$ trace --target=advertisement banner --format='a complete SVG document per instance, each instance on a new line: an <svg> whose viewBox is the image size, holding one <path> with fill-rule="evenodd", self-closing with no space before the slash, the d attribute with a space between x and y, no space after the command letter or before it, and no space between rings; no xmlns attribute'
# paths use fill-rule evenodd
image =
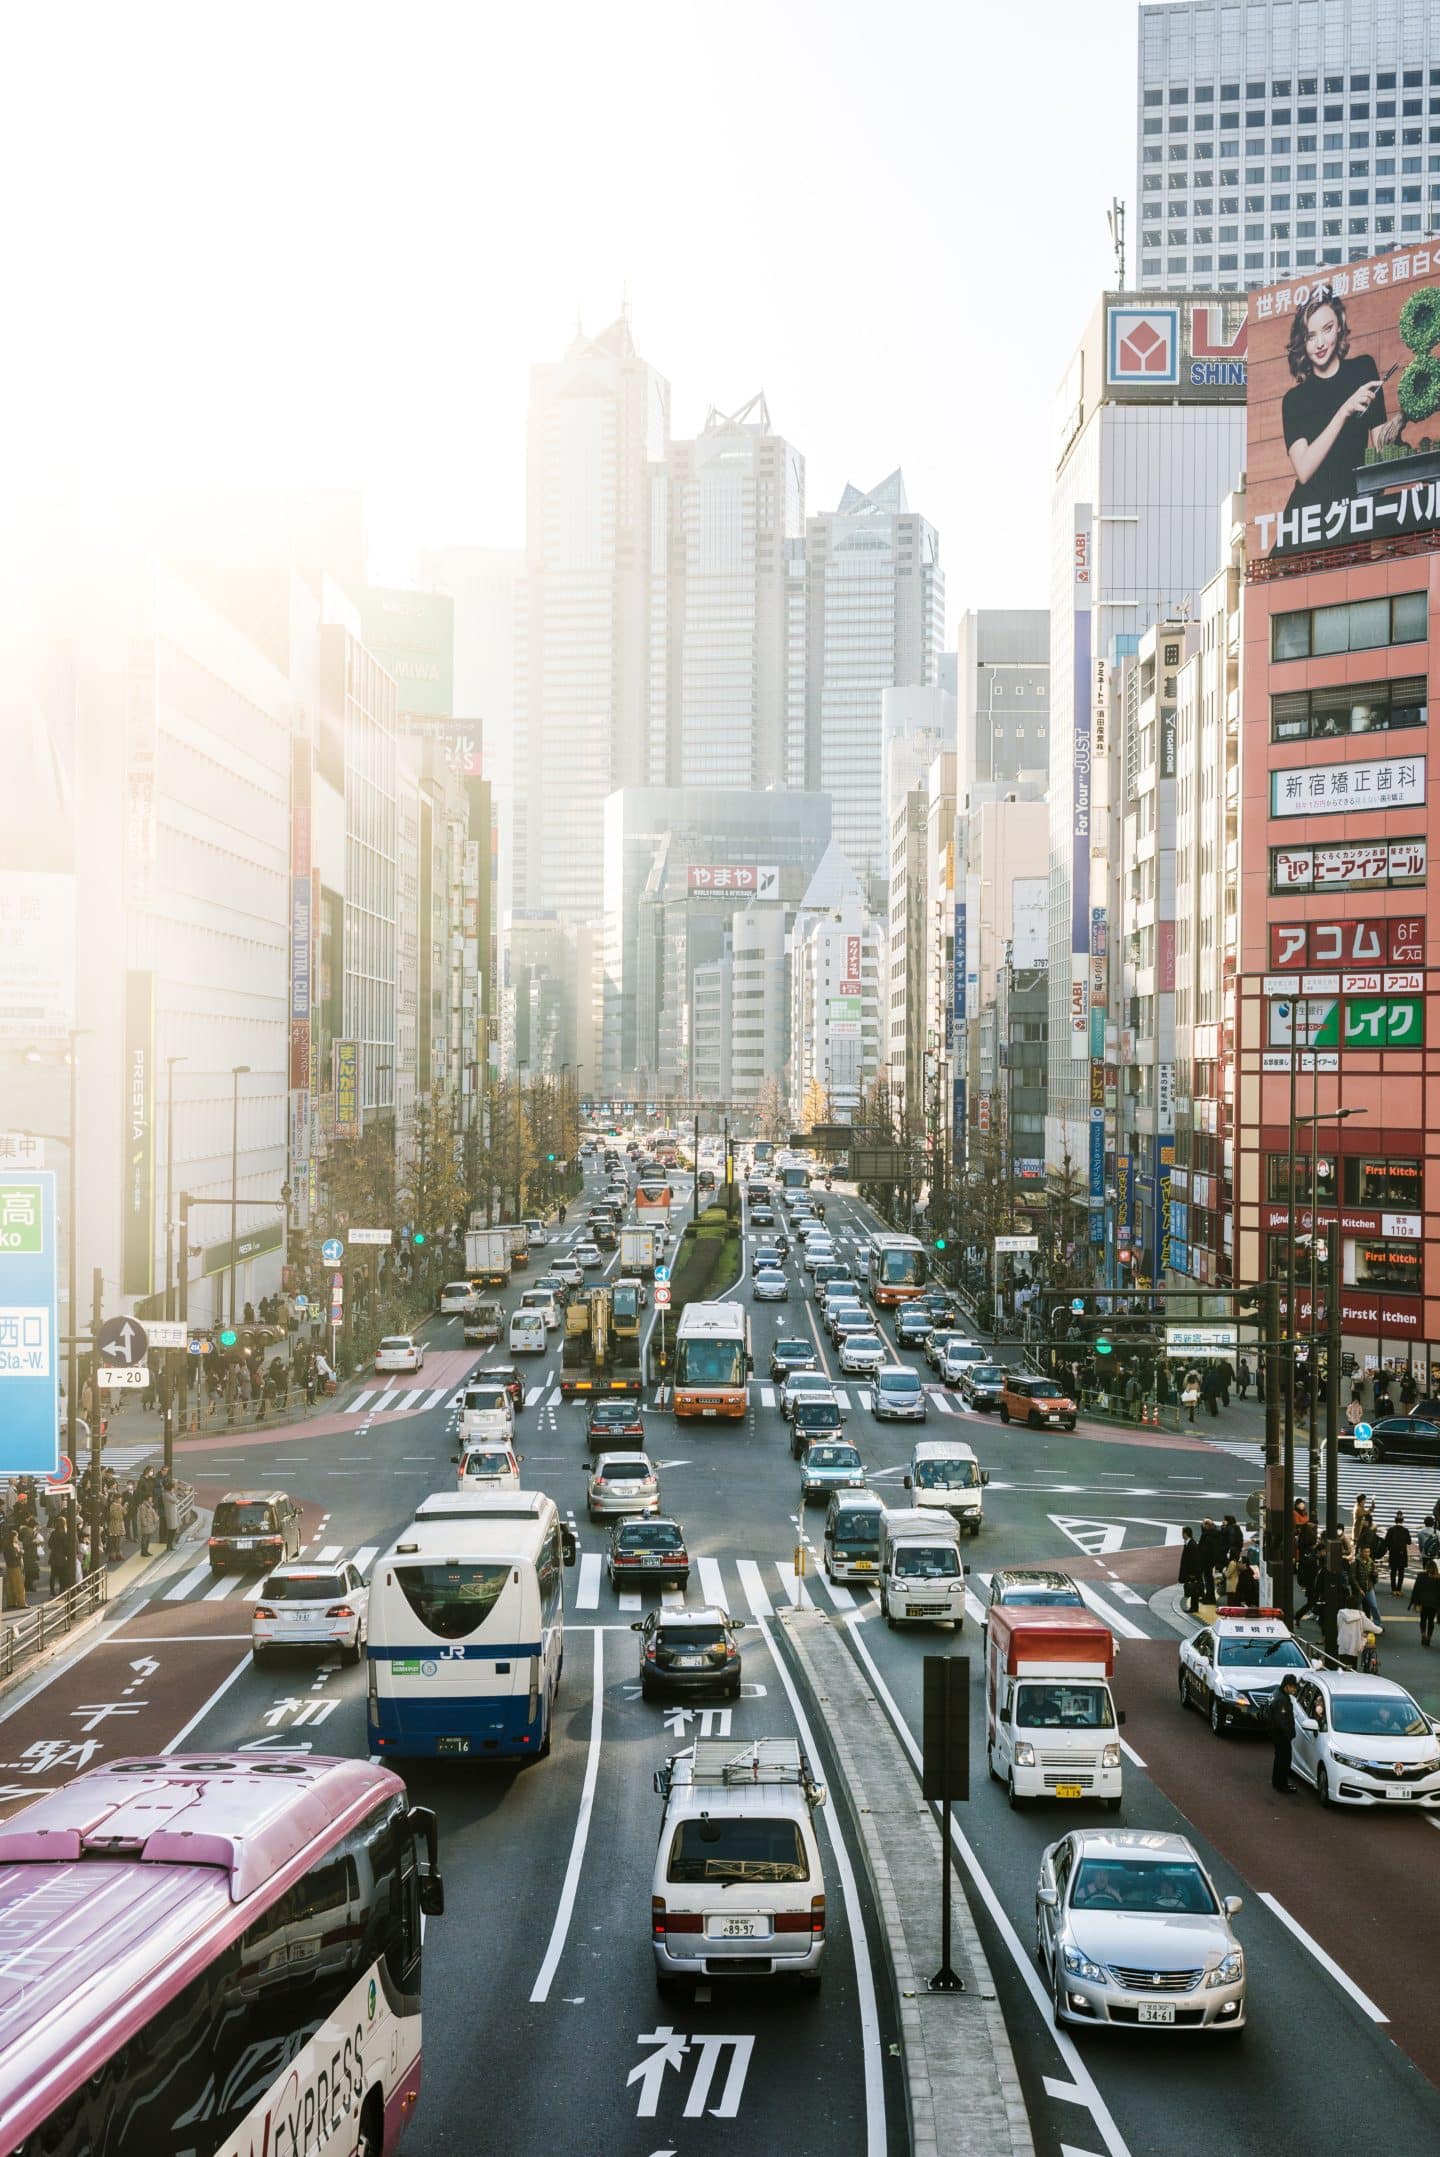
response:
<svg viewBox="0 0 1440 2157"><path fill-rule="evenodd" d="M859 995L830 996L827 1000L827 1015L832 1027L836 1022L850 1020L857 1021L861 1020L863 1008L862 999Z"/></svg>
<svg viewBox="0 0 1440 2157"><path fill-rule="evenodd" d="M123 1111L125 1133L121 1293L127 1296L148 1296L154 1289L156 1110L155 1095L154 974L147 970L128 970L125 983Z"/></svg>
<svg viewBox="0 0 1440 2157"><path fill-rule="evenodd" d="M53 1170L0 1172L0 1473L54 1475L59 1463L61 1338L58 1322L58 1259L55 1218L56 1180Z"/></svg>
<svg viewBox="0 0 1440 2157"><path fill-rule="evenodd" d="M1175 1063L1162 1061L1156 1065L1156 1103L1158 1120L1162 1128L1168 1129L1173 1126Z"/></svg>
<svg viewBox="0 0 1440 2157"><path fill-rule="evenodd" d="M1092 906L1090 919L1089 1038L1088 1051L1093 1063L1103 1063L1105 1030L1108 1001L1108 945L1106 908Z"/></svg>
<svg viewBox="0 0 1440 2157"><path fill-rule="evenodd" d="M721 893L776 900L780 895L778 866L716 864L712 865L691 865L687 872L687 888L690 893Z"/></svg>
<svg viewBox="0 0 1440 2157"><path fill-rule="evenodd" d="M361 1127L359 1044L354 1040L337 1040L333 1045L334 1132L337 1137L354 1137L359 1135Z"/></svg>
<svg viewBox="0 0 1440 2157"><path fill-rule="evenodd" d="M1176 986L1176 925L1174 919L1162 920L1157 923L1157 988L1160 993L1172 993Z"/></svg>
<svg viewBox="0 0 1440 2157"><path fill-rule="evenodd" d="M1089 1139L1089 1173L1088 1196L1092 1208L1104 1206L1104 1160L1105 1132L1103 1111L1092 1108L1090 1112Z"/></svg>
<svg viewBox="0 0 1440 2157"><path fill-rule="evenodd" d="M956 901L953 911L952 962L950 1008L947 1018L947 1039L952 1043L957 1060L962 1070L967 1069L967 910L966 903Z"/></svg>
<svg viewBox="0 0 1440 2157"><path fill-rule="evenodd" d="M860 993L862 973L862 939L858 936L847 936L846 945L845 980L841 987L847 993Z"/></svg>
<svg viewBox="0 0 1440 2157"><path fill-rule="evenodd" d="M1400 840L1380 840L1351 845L1271 849L1271 884L1275 892L1335 889L1371 884L1393 887L1421 884L1426 880L1427 842L1422 836Z"/></svg>
<svg viewBox="0 0 1440 2157"><path fill-rule="evenodd" d="M1433 353L1440 336L1440 252L1426 245L1307 275L1251 294L1247 425L1248 573L1251 580L1303 570L1328 549L1366 546L1373 557L1440 526L1440 425L1440 370Z"/></svg>
<svg viewBox="0 0 1440 2157"><path fill-rule="evenodd" d="M1091 697L1094 551L1093 514L1089 503L1075 506L1072 571L1073 650L1072 655L1072 700L1071 963L1072 985L1070 1059L1083 1061L1089 1057L1089 964L1092 773L1092 714Z"/></svg>
<svg viewBox="0 0 1440 2157"><path fill-rule="evenodd" d="M1418 755L1332 765L1309 766L1271 772L1271 816L1276 818L1347 814L1423 806L1426 799L1426 757Z"/></svg>
<svg viewBox="0 0 1440 2157"><path fill-rule="evenodd" d="M1294 966L1312 968L1332 966L1423 966L1426 935L1424 917L1412 915L1398 918L1271 923L1269 931L1271 964L1278 969Z"/></svg>
<svg viewBox="0 0 1440 2157"><path fill-rule="evenodd" d="M443 718L454 712L453 675L453 600L447 596L400 588L362 587L351 593L360 615L362 641L396 681L398 712Z"/></svg>
<svg viewBox="0 0 1440 2157"><path fill-rule="evenodd" d="M310 1019L312 985L311 972L312 934L310 877L308 873L291 876L291 1020L303 1021Z"/></svg>

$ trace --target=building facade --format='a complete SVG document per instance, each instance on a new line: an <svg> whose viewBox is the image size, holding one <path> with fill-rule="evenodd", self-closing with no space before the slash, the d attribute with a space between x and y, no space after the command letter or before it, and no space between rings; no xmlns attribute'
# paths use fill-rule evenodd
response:
<svg viewBox="0 0 1440 2157"><path fill-rule="evenodd" d="M1139 8L1137 164L1135 259L1141 291L1179 291L1205 285L1234 290L1312 273L1412 242L1435 225L1440 198L1440 12L1433 0L1347 0L1345 5L1293 6L1289 0L1185 0Z"/></svg>
<svg viewBox="0 0 1440 2157"><path fill-rule="evenodd" d="M980 790L989 787L1033 799L1044 797L1049 771L1050 635L1047 609L986 609L966 611L958 625L956 664L958 782L962 797L980 798Z"/></svg>
<svg viewBox="0 0 1440 2157"><path fill-rule="evenodd" d="M789 1087L790 1111L801 1127L824 1121L857 1122L866 1093L880 1071L883 928L868 908L857 877L833 842L803 898L788 939L791 1001Z"/></svg>

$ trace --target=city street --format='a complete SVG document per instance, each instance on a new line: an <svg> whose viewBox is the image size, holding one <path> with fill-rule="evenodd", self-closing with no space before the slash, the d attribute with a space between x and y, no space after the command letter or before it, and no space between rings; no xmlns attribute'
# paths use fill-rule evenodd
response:
<svg viewBox="0 0 1440 2157"><path fill-rule="evenodd" d="M1179 1523L1243 1507L1253 1471L1203 1440L1091 1431L1041 1437L970 1413L933 1388L925 1436L962 1429L991 1473L983 1534L964 1551L973 1569L969 1619L958 1641L883 1626L870 1593L792 1570L797 1536L818 1540L819 1513L797 1520L797 1472L764 1367L772 1338L813 1327L807 1278L791 1263L788 1304L750 1305L757 1373L743 1424L687 1424L648 1408L648 1446L698 1562L687 1600L721 1600L744 1621L745 1694L736 1706L695 1713L639 1699L631 1621L654 1598L611 1591L602 1572L603 1533L584 1524L583 1411L558 1401L555 1354L537 1359L518 1435L525 1486L546 1489L580 1524L581 1561L567 1577L567 1656L554 1755L522 1772L428 1765L405 1770L414 1797L438 1810L448 1906L427 1940L426 2088L412 2134L417 2152L464 2152L476 2146L472 2062L496 2054L525 2062L486 2117L486 2147L516 2153L552 2141L558 2101L574 2147L631 2152L774 2149L900 2151L906 2144L894 2008L826 1733L783 1645L785 1610L811 1600L839 1623L914 1762L923 1655L953 1650L971 1656L972 1776L955 1843L999 1990L1041 2152L1140 2153L1170 2145L1177 2102L1191 2107L1241 2152L1373 2129L1377 2101L1404 2148L1440 2140L1440 2044L1412 1967L1440 1918L1430 1821L1322 1814L1313 1797L1274 1798L1264 1744L1217 1740L1175 1704L1176 1632L1152 1603L1172 1581ZM1162 2036L1057 2040L1033 1954L1035 1883L1042 1847L1073 1820L1060 1804L1012 1812L984 1770L979 1600L998 1564L1045 1561L1068 1567L1119 1638L1116 1696L1127 1712L1124 1825L1190 1833L1223 1891L1246 1898L1238 1927L1249 1961L1249 2029L1242 2042ZM190 1543L38 1692L0 1707L0 1789L7 1807L98 1758L161 1748L364 1751L364 1671L299 1659L253 1669L247 1641L253 1582L210 1572ZM829 1785L830 1958L819 1998L745 1985L661 2003L649 1964L648 1895L659 1810L650 1780L669 1750L703 1728L737 1735L800 1732ZM179 1456L205 1507L229 1487L283 1486L302 1504L307 1556L374 1561L426 1493L451 1486L460 1321L435 1318L420 1400L397 1381L349 1390L309 1428L194 1441ZM869 1388L845 1383L848 1423L878 1490L895 1502L916 1432L873 1418ZM868 1226L857 1200L832 1193L826 1215L846 1237Z"/></svg>

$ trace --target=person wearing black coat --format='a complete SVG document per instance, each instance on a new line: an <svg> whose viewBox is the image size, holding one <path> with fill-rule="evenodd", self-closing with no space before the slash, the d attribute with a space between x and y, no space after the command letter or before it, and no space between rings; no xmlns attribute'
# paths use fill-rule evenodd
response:
<svg viewBox="0 0 1440 2157"><path fill-rule="evenodd" d="M1208 1516L1202 1524L1198 1547L1201 1570L1202 1599L1207 1602L1215 1602L1215 1576L1217 1569L1223 1571L1225 1560L1224 1544L1221 1531Z"/></svg>
<svg viewBox="0 0 1440 2157"><path fill-rule="evenodd" d="M1431 1559L1415 1577L1409 1607L1419 1613L1420 1646L1429 1649L1437 1617L1440 1613L1440 1567Z"/></svg>
<svg viewBox="0 0 1440 2157"><path fill-rule="evenodd" d="M1273 1699L1270 1711L1270 1726L1273 1748L1272 1773L1272 1788L1283 1794L1292 1794L1297 1787L1291 1779L1291 1754L1296 1725L1295 1708L1296 1678L1288 1672Z"/></svg>
<svg viewBox="0 0 1440 2157"><path fill-rule="evenodd" d="M1191 1528L1187 1524L1182 1531L1178 1578L1184 1594L1187 1610L1192 1614L1197 1614L1202 1572L1200 1553Z"/></svg>
<svg viewBox="0 0 1440 2157"><path fill-rule="evenodd" d="M1389 1566L1391 1594L1402 1594L1412 1541L1411 1533L1405 1523L1403 1512L1397 1512L1393 1524L1384 1532L1383 1543Z"/></svg>

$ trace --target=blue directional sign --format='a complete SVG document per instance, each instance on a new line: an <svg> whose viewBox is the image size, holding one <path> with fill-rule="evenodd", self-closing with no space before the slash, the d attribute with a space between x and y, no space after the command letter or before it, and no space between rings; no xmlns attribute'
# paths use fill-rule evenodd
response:
<svg viewBox="0 0 1440 2157"><path fill-rule="evenodd" d="M1373 1435L1373 1428L1370 1423L1362 1420L1355 1425L1353 1434L1356 1439L1363 1442L1371 1439Z"/></svg>
<svg viewBox="0 0 1440 2157"><path fill-rule="evenodd" d="M1083 1315L1085 1311L1085 1299L1081 1297L1073 1297L1070 1303L1071 1314Z"/></svg>
<svg viewBox="0 0 1440 2157"><path fill-rule="evenodd" d="M654 1268L654 1279L657 1284L667 1283L670 1279L670 1269L668 1265L656 1264Z"/></svg>
<svg viewBox="0 0 1440 2157"><path fill-rule="evenodd" d="M308 1295L303 1294L296 1294L292 1299L293 1306L296 1311L302 1311L307 1309L309 1305Z"/></svg>
<svg viewBox="0 0 1440 2157"><path fill-rule="evenodd" d="M344 1244L340 1239L331 1237L322 1244L322 1259L327 1266L339 1265L344 1258Z"/></svg>
<svg viewBox="0 0 1440 2157"><path fill-rule="evenodd" d="M61 1348L58 1319L55 1177L53 1171L0 1172L0 1473L54 1475L59 1469L60 1368Z"/></svg>

